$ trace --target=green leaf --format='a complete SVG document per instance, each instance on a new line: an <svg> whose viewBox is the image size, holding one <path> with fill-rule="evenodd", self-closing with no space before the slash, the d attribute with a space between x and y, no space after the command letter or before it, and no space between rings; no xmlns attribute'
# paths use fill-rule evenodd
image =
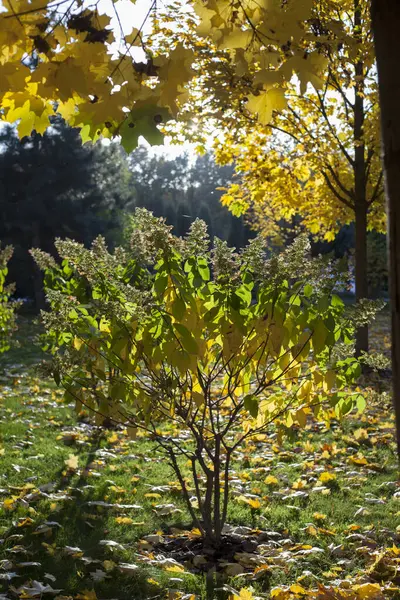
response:
<svg viewBox="0 0 400 600"><path fill-rule="evenodd" d="M170 355L170 361L172 365L178 368L181 374L185 374L188 369L189 369L190 365L190 356L185 350L177 349Z"/></svg>
<svg viewBox="0 0 400 600"><path fill-rule="evenodd" d="M304 287L303 292L304 296L307 298L311 297L313 293L313 288L310 284L306 284Z"/></svg>
<svg viewBox="0 0 400 600"><path fill-rule="evenodd" d="M317 309L319 313L321 313L325 312L328 308L330 304L330 300L329 296L325 295L318 300Z"/></svg>
<svg viewBox="0 0 400 600"><path fill-rule="evenodd" d="M183 317L186 311L186 305L184 301L183 301L181 297L177 297L174 301L171 308L173 317L179 321L183 318Z"/></svg>
<svg viewBox="0 0 400 600"><path fill-rule="evenodd" d="M162 296L166 289L168 284L168 276L164 274L158 274L154 282L154 288L158 295Z"/></svg>
<svg viewBox="0 0 400 600"><path fill-rule="evenodd" d="M365 398L362 394L358 394L356 397L356 405L359 412L363 412L365 410L366 406L366 402Z"/></svg>
<svg viewBox="0 0 400 600"><path fill-rule="evenodd" d="M209 281L210 279L210 270L206 259L202 258L200 258L197 264L199 273L204 281Z"/></svg>
<svg viewBox="0 0 400 600"><path fill-rule="evenodd" d="M198 352L198 346L196 341L194 337L190 331L183 325L179 323L174 323L173 326L178 333L179 333L181 342L185 350L190 354L196 355Z"/></svg>
<svg viewBox="0 0 400 600"><path fill-rule="evenodd" d="M328 333L328 329L327 329L323 320L319 318L316 322L314 326L314 331L312 337L312 341L314 350L317 355L324 349Z"/></svg>
<svg viewBox="0 0 400 600"><path fill-rule="evenodd" d="M103 294L99 286L96 286L92 291L92 298L95 299L101 299L103 295Z"/></svg>
<svg viewBox="0 0 400 600"><path fill-rule="evenodd" d="M252 296L251 292L246 286L242 285L242 286L238 288L235 292L237 296L243 300L246 306L248 306L251 304Z"/></svg>
<svg viewBox="0 0 400 600"><path fill-rule="evenodd" d="M167 109L150 104L143 105L134 107L123 123L120 129L121 143L125 150L128 154L134 150L138 145L138 140L141 135L152 145L162 145L164 141L164 137L156 125L165 122L171 118Z"/></svg>
<svg viewBox="0 0 400 600"><path fill-rule="evenodd" d="M289 300L289 303L292 307L295 306L299 307L301 304L301 300L299 296L300 295L294 294L296 295L292 295Z"/></svg>
<svg viewBox="0 0 400 600"><path fill-rule="evenodd" d="M340 297L336 295L332 295L331 304L333 306L342 308L344 305L344 303Z"/></svg>
<svg viewBox="0 0 400 600"><path fill-rule="evenodd" d="M127 390L126 384L123 382L117 382L112 386L110 391L110 395L113 400L123 400L126 398Z"/></svg>
<svg viewBox="0 0 400 600"><path fill-rule="evenodd" d="M259 405L256 397L252 395L247 395L244 399L244 405L245 409L249 412L252 417L255 418L258 416L258 409Z"/></svg>

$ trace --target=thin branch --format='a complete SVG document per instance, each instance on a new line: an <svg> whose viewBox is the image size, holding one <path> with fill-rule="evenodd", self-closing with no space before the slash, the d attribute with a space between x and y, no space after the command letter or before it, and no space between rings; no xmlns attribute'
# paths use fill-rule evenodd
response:
<svg viewBox="0 0 400 600"><path fill-rule="evenodd" d="M335 77L331 71L330 73L330 77L333 83L333 86L337 92L341 95L344 102L344 103L347 119L348 121L350 116L348 112L348 108L352 108L350 109L354 111L354 105L348 98L344 92L342 87Z"/></svg>
<svg viewBox="0 0 400 600"><path fill-rule="evenodd" d="M383 174L383 170L381 170L379 174L378 179L374 188L371 198L368 202L368 206L370 206L383 192L382 184Z"/></svg>
<svg viewBox="0 0 400 600"><path fill-rule="evenodd" d="M143 21L141 25L133 39L129 45L127 45L126 51L125 51L116 65L112 71L107 78L112 78L113 75L120 66L122 62L127 55L130 50L140 35L143 28L152 11L156 6L157 0L153 0L153 1L148 11L145 16Z"/></svg>
<svg viewBox="0 0 400 600"><path fill-rule="evenodd" d="M170 458L172 466L178 478L184 497L187 507L195 525L199 528L199 529L204 535L204 529L197 516L190 501L190 497L187 488L186 483L184 479L176 459L176 457L172 449L165 446L162 447L167 451Z"/></svg>
<svg viewBox="0 0 400 600"><path fill-rule="evenodd" d="M345 195L346 194L352 201L354 198L354 193L353 191L348 189L341 181L338 175L335 171L331 165L327 164L326 167L328 169L336 183Z"/></svg>
<svg viewBox="0 0 400 600"><path fill-rule="evenodd" d="M38 12L45 10L50 10L68 2L70 0L61 0L58 2L54 4L50 5L50 4L39 7L33 8L18 12L18 13L13 10L10 0L7 0L9 3L13 11L13 14L4 16L5 19L13 18L17 18L21 25L23 24L19 21L19 17L29 14L35 13Z"/></svg>
<svg viewBox="0 0 400 600"><path fill-rule="evenodd" d="M366 169L365 172L365 177L368 182L372 163L372 159L375 153L375 152L374 148L369 148L367 154L367 156L365 162Z"/></svg>
<svg viewBox="0 0 400 600"><path fill-rule="evenodd" d="M268 124L268 127L271 129L279 131L286 135L290 136L293 139L298 143L300 144L304 143L299 139L301 138L298 137L294 134L278 126L270 124Z"/></svg>
<svg viewBox="0 0 400 600"><path fill-rule="evenodd" d="M346 159L353 168L354 166L354 159L350 155L342 143L330 121L328 116L320 93L316 91L320 104L320 109L323 116L327 124L330 131L334 137Z"/></svg>
<svg viewBox="0 0 400 600"><path fill-rule="evenodd" d="M336 197L339 200L349 208L354 211L354 206L336 190L325 171L321 171L326 183L327 183L328 187Z"/></svg>

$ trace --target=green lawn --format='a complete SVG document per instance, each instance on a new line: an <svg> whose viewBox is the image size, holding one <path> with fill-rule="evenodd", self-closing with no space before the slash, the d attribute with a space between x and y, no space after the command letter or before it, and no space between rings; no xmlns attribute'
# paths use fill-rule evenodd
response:
<svg viewBox="0 0 400 600"><path fill-rule="evenodd" d="M75 416L74 407L64 404L61 390L34 370L41 357L34 338L37 330L28 319L21 321L19 335L21 346L1 358L0 429L0 599L50 596L73 597L83 600L181 598L206 598L206 579L198 555L181 565L154 545L157 536L176 540L191 527L174 475L150 439L140 437L132 442L124 431L101 431ZM381 583L388 597L398 597L397 553L384 550L400 544L400 493L390 404L385 396L370 392L364 415L349 415L341 426L334 422L329 430L324 423L310 422L304 431L295 432L293 441L280 445L272 429L268 437L240 449L231 476L232 497L228 521L236 533L258 541L258 548L237 555L229 565L220 563L221 581L238 589L252 586L257 595L268 597L270 588L298 582L306 588L316 584L337 585L340 581ZM382 319L375 332L374 344L387 351L386 319ZM170 431L184 444L188 443L182 431ZM215 592L215 597L226 597L223 592Z"/></svg>

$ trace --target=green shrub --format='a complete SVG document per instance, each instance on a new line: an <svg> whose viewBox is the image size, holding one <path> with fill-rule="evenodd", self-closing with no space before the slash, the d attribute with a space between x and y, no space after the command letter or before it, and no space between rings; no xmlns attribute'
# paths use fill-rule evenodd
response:
<svg viewBox="0 0 400 600"><path fill-rule="evenodd" d="M50 311L42 314L47 333L47 347L55 356L52 369L57 382L65 388L67 397L74 399L79 410L85 406L100 424L105 420L126 425L132 434L139 428L151 433L165 453L180 482L185 500L194 522L209 544L218 544L227 514L229 494L229 468L235 451L248 438L265 433L274 421L282 434L305 425L309 414L328 420L333 412L339 417L352 410L357 397L339 392L358 375L359 365L353 357L342 359L341 345L352 345L353 326L346 317L344 304L332 291L336 281L332 266L319 259L308 260L308 241L301 237L280 256L266 261L261 240L255 239L239 255L217 238L211 251L205 224L197 219L185 239L174 237L164 221L141 209L136 212L130 252L119 250L110 255L100 237L89 250L74 242L57 240L56 246L62 260L61 266L39 251L33 253L45 272L45 282ZM190 432L191 445L184 447L158 427L164 420ZM182 469L183 461L191 467L192 479L189 491ZM200 473L206 483L201 486Z"/></svg>
<svg viewBox="0 0 400 600"><path fill-rule="evenodd" d="M7 351L10 347L10 341L12 333L16 329L15 318L15 310L18 305L14 302L10 302L10 297L13 291L13 286L5 285L8 270L7 266L13 252L12 246L8 246L0 250L0 353Z"/></svg>

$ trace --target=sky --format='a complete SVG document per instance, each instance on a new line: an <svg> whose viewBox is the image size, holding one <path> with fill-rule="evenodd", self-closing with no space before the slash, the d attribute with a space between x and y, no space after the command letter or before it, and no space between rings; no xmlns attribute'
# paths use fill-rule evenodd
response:
<svg viewBox="0 0 400 600"><path fill-rule="evenodd" d="M146 16L151 8L154 0L136 0L136 2L129 0L118 0L116 3L111 0L100 0L97 7L99 13L105 13L111 17L111 27L117 40L121 33L121 26L124 35L128 35L134 27L142 30L144 34L149 33L151 26L150 19L146 20ZM120 50L125 50L122 45ZM160 4L161 0L157 0ZM118 48L118 43L115 44ZM134 47L132 50L135 51Z"/></svg>

